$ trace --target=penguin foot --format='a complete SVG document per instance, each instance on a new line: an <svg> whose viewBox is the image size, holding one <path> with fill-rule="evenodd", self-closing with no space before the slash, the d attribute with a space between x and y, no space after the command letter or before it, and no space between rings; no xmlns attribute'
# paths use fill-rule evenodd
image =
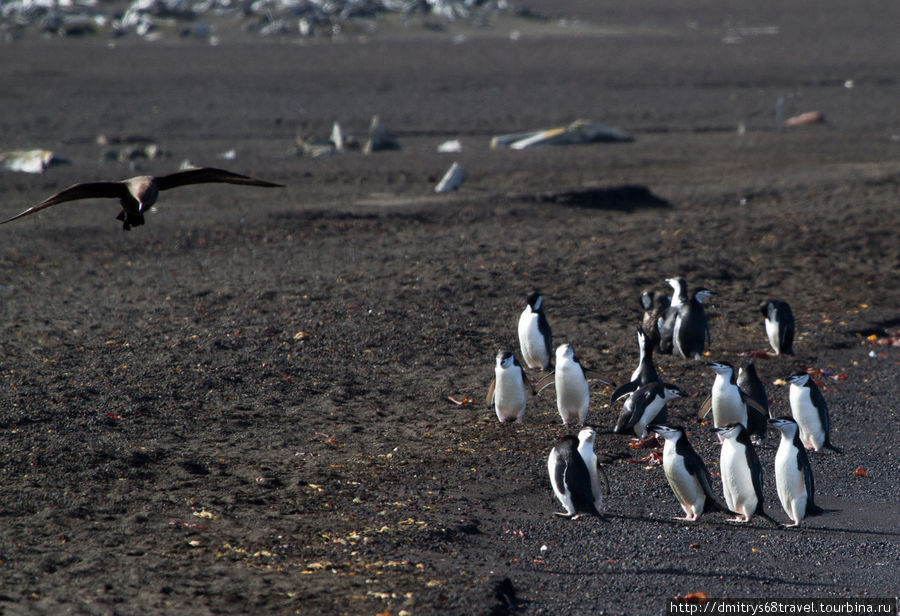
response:
<svg viewBox="0 0 900 616"><path fill-rule="evenodd" d="M691 522L695 522L698 518L698 516L693 516L687 515L685 516L676 517L673 519L677 520Z"/></svg>
<svg viewBox="0 0 900 616"><path fill-rule="evenodd" d="M799 522L794 522L790 524L782 524L783 527L788 528L798 527L800 526L800 522L798 521Z"/></svg>

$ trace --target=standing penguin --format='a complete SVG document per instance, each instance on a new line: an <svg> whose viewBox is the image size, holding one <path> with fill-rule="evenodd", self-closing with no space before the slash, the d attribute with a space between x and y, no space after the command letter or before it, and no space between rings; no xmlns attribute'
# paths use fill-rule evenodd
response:
<svg viewBox="0 0 900 616"><path fill-rule="evenodd" d="M654 424L648 428L665 439L663 454L663 467L667 480L686 515L675 519L695 521L705 512L718 511L732 513L714 497L710 486L711 480L710 474L705 464L689 442L683 428L679 426L670 426Z"/></svg>
<svg viewBox="0 0 900 616"><path fill-rule="evenodd" d="M609 492L609 484L604 472L600 466L593 450L595 431L588 427L580 431L577 438L571 435L564 436L552 449L549 455L547 465L551 483L554 493L565 509L566 513L555 513L558 515L575 519L582 513L600 515L603 493L600 482L602 476L606 484L606 492Z"/></svg>
<svg viewBox="0 0 900 616"><path fill-rule="evenodd" d="M712 388L711 394L702 405L700 411L700 419L704 418L708 412L712 410L714 426L721 427L731 423L740 423L749 430L751 434L761 438L765 437L767 411L754 400L738 387L734 370L732 364L725 362L707 362L709 366L717 373Z"/></svg>
<svg viewBox="0 0 900 616"><path fill-rule="evenodd" d="M546 370L550 368L552 355L552 332L543 309L543 296L538 292L532 292L526 299L527 304L520 316L518 322L518 336L522 355L527 366L532 369Z"/></svg>
<svg viewBox="0 0 900 616"><path fill-rule="evenodd" d="M792 415L799 427L799 436L801 441L806 448L818 451L824 447L840 453L840 450L832 445L829 437L830 425L827 405L823 396L813 380L807 372L798 372L788 378L790 385L789 397Z"/></svg>
<svg viewBox="0 0 900 616"><path fill-rule="evenodd" d="M771 346L776 354L793 354L793 343L795 332L795 324L793 315L789 304L782 300L765 300L760 305L760 311L764 315L766 333Z"/></svg>
<svg viewBox="0 0 900 616"><path fill-rule="evenodd" d="M638 365L631 375L629 382L616 389L612 395L613 402L634 391L639 387L646 384L660 380L653 359L653 347L648 340L643 328L640 325L637 329L637 335L639 350L639 360Z"/></svg>
<svg viewBox="0 0 900 616"><path fill-rule="evenodd" d="M686 281L682 278L670 278L665 281L673 288L673 294L666 307L660 311L657 321L659 336L658 347L661 353L670 354L674 353L673 338L675 324L681 306L689 301Z"/></svg>
<svg viewBox="0 0 900 616"><path fill-rule="evenodd" d="M738 387L748 396L765 409L765 414L770 416L769 400L763 383L759 377L753 362L749 362L738 370L737 383Z"/></svg>
<svg viewBox="0 0 900 616"><path fill-rule="evenodd" d="M723 427L713 428L723 438L720 460L720 470L727 507L739 516L731 521L747 522L755 513L775 523L775 521L764 511L762 480L762 468L748 433L742 424L735 422Z"/></svg>
<svg viewBox="0 0 900 616"><path fill-rule="evenodd" d="M798 526L806 516L821 514L823 510L814 503L814 482L808 457L799 436L799 428L795 421L788 417L768 420L780 431L781 436L779 445L775 458L775 472L777 493L782 506L793 523L786 526Z"/></svg>
<svg viewBox="0 0 900 616"><path fill-rule="evenodd" d="M657 291L652 294L648 291L644 291L641 296L641 305L644 311L641 326L648 339L647 341L650 347L659 347L660 341L659 322L671 304L671 300L667 294L661 291Z"/></svg>
<svg viewBox="0 0 900 616"><path fill-rule="evenodd" d="M706 345L711 343L709 328L702 302L716 292L704 288L698 288L694 292L687 303L682 303L679 307L673 330L673 353L686 358L700 359Z"/></svg>
<svg viewBox="0 0 900 616"><path fill-rule="evenodd" d="M667 402L687 395L675 385L664 383L656 381L640 387L630 395L619 415L617 423L613 433L622 434L632 430L637 437L644 439L649 435L648 426L655 423L663 423L668 419L664 410Z"/></svg>
<svg viewBox="0 0 900 616"><path fill-rule="evenodd" d="M577 422L579 426L583 424L588 412L590 395L587 379L592 378L597 380L606 385L612 384L592 370L584 368L575 354L570 344L563 344L556 348L556 367L554 372L542 378L535 387L540 391L553 382L556 388L557 406L564 425Z"/></svg>
<svg viewBox="0 0 900 616"><path fill-rule="evenodd" d="M494 404L498 419L502 423L508 420L514 420L518 423L522 423L525 410L527 397L526 385L534 395L534 388L521 366L511 352L501 350L496 354L495 376L490 385L487 396L486 401L488 407Z"/></svg>

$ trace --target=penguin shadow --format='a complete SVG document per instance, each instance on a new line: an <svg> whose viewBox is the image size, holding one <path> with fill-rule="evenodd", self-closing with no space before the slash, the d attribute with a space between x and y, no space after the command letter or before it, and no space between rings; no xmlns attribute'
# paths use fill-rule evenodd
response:
<svg viewBox="0 0 900 616"><path fill-rule="evenodd" d="M538 195L538 200L542 202L587 209L606 210L629 212L643 208L671 208L672 204L666 200L652 193L647 187L640 185L623 185L618 186L599 188L588 188Z"/></svg>

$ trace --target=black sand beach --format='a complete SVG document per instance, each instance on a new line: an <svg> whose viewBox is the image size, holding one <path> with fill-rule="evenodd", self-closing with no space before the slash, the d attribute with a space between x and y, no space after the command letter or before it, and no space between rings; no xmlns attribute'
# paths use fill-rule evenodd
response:
<svg viewBox="0 0 900 616"><path fill-rule="evenodd" d="M0 612L7 614L657 614L670 598L701 592L711 597L893 597L900 587L898 420L900 304L900 50L897 7L871 2L761 3L740 10L715 2L523 3L565 21L507 18L486 29L463 24L308 42L224 34L216 47L195 39L26 38L0 46L0 132L4 150L46 148L69 160L38 175L0 171L0 217L12 216L74 182L168 173L187 161L284 183L283 190L217 185L166 191L144 226L123 233L114 200L66 203L0 227L0 495ZM789 413L787 386L774 383L797 370L811 370L831 408L832 439L844 452L811 453L818 503L830 511L789 530L757 518L739 525L716 513L687 524L660 467L611 430L617 415L607 388L594 384L588 422L600 431L596 448L613 484L603 518L561 519L545 469L550 447L564 434L551 388L528 402L524 425L501 424L483 402L498 348L513 349L520 300L540 288L557 342L570 342L587 365L623 383L636 365L640 293L674 276L717 291L707 306L712 338L707 361L755 362L778 414ZM691 394L671 405L670 421L684 424L700 455L717 471L718 446L695 417L714 377L704 362L658 355L662 376ZM581 117L621 129L635 141L523 150L490 149L491 136L567 124ZM376 113L401 149L310 158L296 154L297 136L327 136L334 121L362 139ZM758 303L769 296L790 301L799 326L794 356L759 357L767 345ZM117 137L150 137L166 154L128 164L107 158ZM777 440L774 430L757 449L765 469L766 511L783 523L772 468ZM825 122L775 130L778 98L787 116L819 110ZM433 187L455 160L467 169L461 190L438 196ZM440 155L438 143L459 138L463 152Z"/></svg>

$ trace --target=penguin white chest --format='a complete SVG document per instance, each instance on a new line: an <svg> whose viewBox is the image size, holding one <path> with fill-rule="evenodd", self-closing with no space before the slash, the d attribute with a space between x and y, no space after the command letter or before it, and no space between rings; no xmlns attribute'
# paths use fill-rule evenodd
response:
<svg viewBox="0 0 900 616"><path fill-rule="evenodd" d="M494 399L496 413L500 421L511 420L519 420L523 417L526 404L526 391L519 366L514 366L507 368L497 366L495 370L495 382Z"/></svg>
<svg viewBox="0 0 900 616"><path fill-rule="evenodd" d="M580 365L570 360L565 359L557 363L555 375L555 383L558 409L564 423L576 422L583 423L588 413L589 401L589 388Z"/></svg>
<svg viewBox="0 0 900 616"><path fill-rule="evenodd" d="M722 444L720 467L724 495L728 506L732 511L744 514L748 517L756 511L758 500L753 483L752 473L746 458L745 447L731 439L726 439Z"/></svg>
<svg viewBox="0 0 900 616"><path fill-rule="evenodd" d="M781 353L780 345L779 328L778 323L766 317L765 322L765 329L770 344L773 350L777 353Z"/></svg>
<svg viewBox="0 0 900 616"><path fill-rule="evenodd" d="M798 467L797 458L798 452L791 441L783 438L780 444L775 457L775 472L777 493L782 507L796 525L805 515L808 497L805 476L802 469Z"/></svg>
<svg viewBox="0 0 900 616"><path fill-rule="evenodd" d="M527 309L520 316L518 324L518 335L522 354L527 366L532 369L541 369L549 365L550 351L547 347L545 340L539 329L539 314Z"/></svg>
<svg viewBox="0 0 900 616"><path fill-rule="evenodd" d="M791 384L789 396L792 416L798 425L801 442L808 448L817 450L821 449L825 441L825 435L818 409L812 402L808 388Z"/></svg>
<svg viewBox="0 0 900 616"><path fill-rule="evenodd" d="M746 405L741 398L739 389L721 376L717 376L714 382L712 390L712 407L714 426L721 427L733 423L741 423L746 429L748 420Z"/></svg>

